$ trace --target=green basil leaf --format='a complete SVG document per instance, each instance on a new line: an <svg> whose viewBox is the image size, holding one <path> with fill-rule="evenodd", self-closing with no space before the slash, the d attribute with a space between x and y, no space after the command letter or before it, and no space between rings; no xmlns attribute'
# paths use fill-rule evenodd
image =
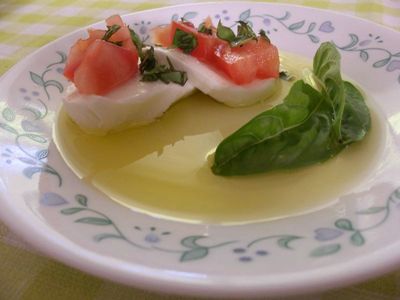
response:
<svg viewBox="0 0 400 300"><path fill-rule="evenodd" d="M222 25L221 21L219 21L217 28L217 37L230 43L235 41L236 37L234 33L231 28L227 27Z"/></svg>
<svg viewBox="0 0 400 300"><path fill-rule="evenodd" d="M341 130L342 140L343 144L348 144L362 140L365 136L369 130L371 126L371 121L370 114L369 110L364 101L364 98L358 89L353 85L349 82L345 81L344 83L345 105L342 118L342 123Z"/></svg>
<svg viewBox="0 0 400 300"><path fill-rule="evenodd" d="M185 53L189 53L193 51L197 46L197 42L196 38L193 34L189 33L186 32L178 28L177 28L174 35L173 41L173 45L180 49Z"/></svg>
<svg viewBox="0 0 400 300"><path fill-rule="evenodd" d="M330 106L326 104L321 94L310 86L301 81L297 81L292 87L282 104L264 112L257 116L222 142L217 148L212 169L215 174L222 175L240 175L270 171L283 168L291 168L303 166L328 159L343 148L335 142L332 132L332 122L329 114Z"/></svg>
<svg viewBox="0 0 400 300"><path fill-rule="evenodd" d="M200 24L198 28L198 32L203 33L208 35L212 35L212 29L208 27L206 27L204 22Z"/></svg>
<svg viewBox="0 0 400 300"><path fill-rule="evenodd" d="M340 71L340 54L334 45L330 42L326 42L321 44L314 57L313 64L313 71L316 76L323 85L323 92L326 98L331 104L335 113L334 118L334 126L335 132L339 140L341 140L341 125L345 103L344 90L344 86Z"/></svg>
<svg viewBox="0 0 400 300"><path fill-rule="evenodd" d="M102 38L102 40L109 41L109 40L113 34L117 32L121 27L120 25L115 24L111 26L107 26L107 30Z"/></svg>
<svg viewBox="0 0 400 300"><path fill-rule="evenodd" d="M143 59L140 65L140 71L143 75L141 81L148 82L160 80L168 85L170 82L184 86L188 79L186 72L182 71L176 70L172 64L169 58L167 57L168 66L163 64L159 64L156 59L154 55L154 48L152 47L143 54Z"/></svg>
<svg viewBox="0 0 400 300"><path fill-rule="evenodd" d="M138 52L140 58L142 59L143 57L143 50L142 50L144 46L142 41L138 34L133 30L134 29L129 28L131 39L135 46Z"/></svg>

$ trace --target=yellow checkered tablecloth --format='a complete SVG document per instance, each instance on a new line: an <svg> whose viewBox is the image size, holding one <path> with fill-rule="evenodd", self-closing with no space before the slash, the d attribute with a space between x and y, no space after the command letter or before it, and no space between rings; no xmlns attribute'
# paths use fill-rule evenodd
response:
<svg viewBox="0 0 400 300"><path fill-rule="evenodd" d="M101 20L112 14L124 14L135 11L163 6L186 3L195 1L172 0L156 1L118 0L0 0L0 76L16 63L34 50L63 35L81 27ZM53 261L40 255L25 244L0 222L0 300L29 299L72 299L76 300L141 299L187 299L189 298L158 295L109 282L86 274ZM284 2L329 9L364 18L386 25L400 31L400 0L288 0ZM302 297L295 299L356 299L400 299L400 271L356 286L314 296Z"/></svg>

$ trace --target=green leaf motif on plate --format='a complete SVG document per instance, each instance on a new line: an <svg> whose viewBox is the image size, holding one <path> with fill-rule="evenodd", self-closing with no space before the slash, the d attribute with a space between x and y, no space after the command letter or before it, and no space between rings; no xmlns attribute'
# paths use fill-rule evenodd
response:
<svg viewBox="0 0 400 300"><path fill-rule="evenodd" d="M37 74L31 71L30 72L30 76L33 82L38 85L42 87L45 87L45 83L41 76L40 76Z"/></svg>
<svg viewBox="0 0 400 300"><path fill-rule="evenodd" d="M299 239L303 238L302 237L296 236L286 236L288 237L284 237L277 240L277 245L278 243L279 247L287 249L294 249L288 244L293 241Z"/></svg>
<svg viewBox="0 0 400 300"><path fill-rule="evenodd" d="M190 236L183 239L182 238L181 244L186 247L189 248L194 248L201 247L197 244L197 240L205 238L205 236L196 235L194 236Z"/></svg>
<svg viewBox="0 0 400 300"><path fill-rule="evenodd" d="M208 248L202 247L199 247L195 248L191 249L193 250L186 251L183 253L180 259L181 262L185 262L195 260L201 259L207 256L208 254Z"/></svg>
<svg viewBox="0 0 400 300"><path fill-rule="evenodd" d="M87 207L87 202L88 200L86 196L81 194L77 194L75 197L76 201L83 206Z"/></svg>
<svg viewBox="0 0 400 300"><path fill-rule="evenodd" d="M46 81L44 85L46 88L52 86L57 88L60 93L62 93L64 89L63 85L59 82L55 80L50 80Z"/></svg>
<svg viewBox="0 0 400 300"><path fill-rule="evenodd" d="M121 235L106 233L100 233L102 234L98 234L94 236L94 240L97 242L99 242L105 239L111 238L116 239L123 239L123 237L119 236Z"/></svg>
<svg viewBox="0 0 400 300"><path fill-rule="evenodd" d="M303 20L298 22L297 22L290 25L289 25L288 29L291 31L294 31L299 29L303 27L305 23L305 20Z"/></svg>
<svg viewBox="0 0 400 300"><path fill-rule="evenodd" d="M13 110L7 107L8 108L6 108L2 111L2 115L5 120L9 122L11 122L15 120L15 114Z"/></svg>
<svg viewBox="0 0 400 300"><path fill-rule="evenodd" d="M319 257L326 256L334 254L340 250L341 249L341 245L339 244L330 244L328 245L324 245L317 248L311 251L310 255L313 257Z"/></svg>
<svg viewBox="0 0 400 300"><path fill-rule="evenodd" d="M39 135L33 134L24 134L23 136L28 138L38 143L39 143L43 144L47 142L47 140L43 137Z"/></svg>
<svg viewBox="0 0 400 300"><path fill-rule="evenodd" d="M360 232L361 231L357 231L353 234L352 234L350 239L352 244L356 246L361 246L365 244L365 240L363 236Z"/></svg>
<svg viewBox="0 0 400 300"><path fill-rule="evenodd" d="M5 123L0 123L0 128L1 128L13 134L18 135L18 131L9 125Z"/></svg>
<svg viewBox="0 0 400 300"><path fill-rule="evenodd" d="M348 231L354 231L354 229L352 223L349 219L341 218L343 219L339 219L335 222L335 226L340 229Z"/></svg>
<svg viewBox="0 0 400 300"><path fill-rule="evenodd" d="M79 223L83 223L87 224L103 226L110 225L112 224L112 221L108 219L104 218L92 217L87 217L76 220L75 222Z"/></svg>
<svg viewBox="0 0 400 300"><path fill-rule="evenodd" d="M77 207L74 207L70 208L62 209L60 212L65 215L71 215L82 211L86 209L78 207Z"/></svg>

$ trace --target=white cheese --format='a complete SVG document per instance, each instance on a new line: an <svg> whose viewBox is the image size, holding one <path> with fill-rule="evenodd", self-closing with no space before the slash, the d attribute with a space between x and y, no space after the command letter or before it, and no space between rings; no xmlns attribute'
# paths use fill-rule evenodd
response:
<svg viewBox="0 0 400 300"><path fill-rule="evenodd" d="M71 118L85 131L91 134L105 134L111 131L119 131L131 127L147 124L158 118L174 103L180 99L186 97L195 90L189 81L183 86L174 83L166 84L160 81L152 82L144 82L140 81L141 75L137 76L118 88L103 96L95 95L86 95L80 94L72 82L67 88L66 94L63 99L65 109Z"/></svg>
<svg viewBox="0 0 400 300"><path fill-rule="evenodd" d="M229 106L234 107L248 106L267 99L269 97L276 91L278 84L278 79L274 79L256 80L249 84L243 85L239 85L235 84L224 76L211 67L199 61L195 58L189 55L185 54L178 50L172 50L161 48L157 48L155 52L156 57L163 57L167 54L176 69L186 71L191 84L202 92L210 96L216 100Z"/></svg>

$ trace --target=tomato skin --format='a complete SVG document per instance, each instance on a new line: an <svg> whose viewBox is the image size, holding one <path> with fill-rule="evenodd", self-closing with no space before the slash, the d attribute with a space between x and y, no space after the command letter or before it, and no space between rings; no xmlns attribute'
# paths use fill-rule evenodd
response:
<svg viewBox="0 0 400 300"><path fill-rule="evenodd" d="M79 92L83 94L91 94L104 95L120 84L130 79L134 74L138 72L138 57L137 53L102 40L95 40L88 48L84 57L80 65L75 71L73 80Z"/></svg>

